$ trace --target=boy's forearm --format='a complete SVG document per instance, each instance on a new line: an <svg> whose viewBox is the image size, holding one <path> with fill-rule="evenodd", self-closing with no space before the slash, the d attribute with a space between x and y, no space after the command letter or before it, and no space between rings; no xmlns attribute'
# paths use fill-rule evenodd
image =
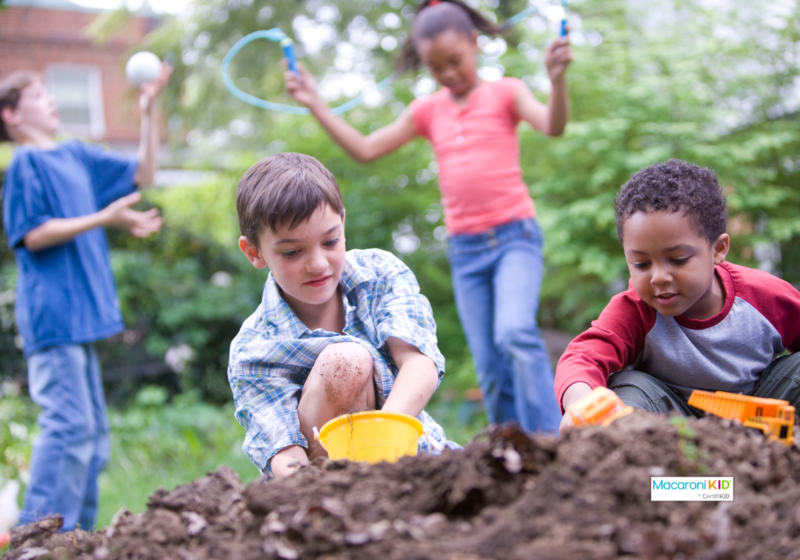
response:
<svg viewBox="0 0 800 560"><path fill-rule="evenodd" d="M565 129L568 118L568 97L565 77L563 75L552 80L552 90L548 102L548 136L560 136Z"/></svg>
<svg viewBox="0 0 800 560"><path fill-rule="evenodd" d="M300 446L294 445L283 449L274 455L270 461L270 467L273 473L276 478L283 478L295 472L302 467L310 464L306 451Z"/></svg>
<svg viewBox="0 0 800 560"><path fill-rule="evenodd" d="M143 113L141 119L140 142L138 153L139 164L133 181L139 186L152 185L158 165L158 152L159 138L157 122L159 118L155 107L149 112Z"/></svg>
<svg viewBox="0 0 800 560"><path fill-rule="evenodd" d="M385 411L401 412L413 416L418 416L423 410L438 386L438 374L434 362L422 353L406 360L400 368L394 384L382 408Z"/></svg>
<svg viewBox="0 0 800 560"><path fill-rule="evenodd" d="M26 248L31 251L37 251L68 242L83 233L97 227L105 227L106 223L106 214L102 210L96 213L74 218L53 218L33 229L25 235L23 242Z"/></svg>
<svg viewBox="0 0 800 560"><path fill-rule="evenodd" d="M580 382L576 382L569 386L563 395L561 403L562 407L565 411L574 403L581 399L583 397L592 392L592 388L588 383Z"/></svg>
<svg viewBox="0 0 800 560"><path fill-rule="evenodd" d="M562 409L563 415L559 428L560 433L563 434L575 427L574 421L568 409L573 404L585 396L592 392L591 386L583 382L576 382L569 386L564 393L560 404Z"/></svg>

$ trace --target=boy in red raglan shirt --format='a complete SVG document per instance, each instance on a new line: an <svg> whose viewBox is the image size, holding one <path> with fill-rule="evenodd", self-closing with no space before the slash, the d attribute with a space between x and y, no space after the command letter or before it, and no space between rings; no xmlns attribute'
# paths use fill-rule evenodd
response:
<svg viewBox="0 0 800 560"><path fill-rule="evenodd" d="M683 161L673 160L640 170L623 186L615 204L618 235L624 250L631 278L628 290L613 297L592 327L572 341L556 368L555 391L563 410L598 386L609 386L629 406L657 413L701 414L686 403L693 390L720 391L787 400L797 408L800 404L800 353L782 356L786 350L793 353L800 349L800 292L790 284L766 272L724 262L730 247L725 198L713 171ZM571 426L571 420L566 413L560 427Z"/></svg>

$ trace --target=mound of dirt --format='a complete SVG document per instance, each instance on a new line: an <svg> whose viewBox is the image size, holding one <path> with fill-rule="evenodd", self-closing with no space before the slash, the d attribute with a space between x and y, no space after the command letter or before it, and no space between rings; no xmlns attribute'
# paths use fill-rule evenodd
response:
<svg viewBox="0 0 800 560"><path fill-rule="evenodd" d="M800 558L800 452L720 419L687 420L636 413L616 421L611 427L576 430L561 438L542 436L530 438L511 426L482 434L462 452L449 451L440 456L407 457L395 464L372 465L327 461L308 468L283 481L257 481L245 487L231 469L224 468L170 492L159 490L151 497L146 513L119 515L105 531L58 533L59 519L53 518L15 530L8 560L129 559L303 559L307 558L466 559L659 558ZM650 502L650 476L734 476L734 502Z"/></svg>

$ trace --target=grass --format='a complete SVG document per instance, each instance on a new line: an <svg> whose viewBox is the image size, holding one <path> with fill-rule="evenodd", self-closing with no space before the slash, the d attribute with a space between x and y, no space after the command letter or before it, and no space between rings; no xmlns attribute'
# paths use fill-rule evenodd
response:
<svg viewBox="0 0 800 560"><path fill-rule="evenodd" d="M233 416L233 404L220 407L202 403L190 394L176 397L170 404L166 404L166 393L159 387L148 387L138 394L136 405L124 410L109 410L112 435L111 459L100 478L101 499L97 522L99 529L108 525L115 514L123 508L137 514L145 510L148 497L160 487L172 489L181 484L185 484L223 465L233 467L246 483L258 477L258 472L240 448L245 434Z"/></svg>
<svg viewBox="0 0 800 560"><path fill-rule="evenodd" d="M481 404L473 401L464 401L459 399L451 400L434 400L426 407L426 411L442 426L448 439L464 446L470 441L481 431L487 427L487 421Z"/></svg>

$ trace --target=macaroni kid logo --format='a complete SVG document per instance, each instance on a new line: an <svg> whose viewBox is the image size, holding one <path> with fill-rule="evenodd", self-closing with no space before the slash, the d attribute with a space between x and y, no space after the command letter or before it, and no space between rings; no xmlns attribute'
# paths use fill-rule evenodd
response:
<svg viewBox="0 0 800 560"><path fill-rule="evenodd" d="M651 501L733 501L734 491L734 484L733 477L651 477Z"/></svg>

